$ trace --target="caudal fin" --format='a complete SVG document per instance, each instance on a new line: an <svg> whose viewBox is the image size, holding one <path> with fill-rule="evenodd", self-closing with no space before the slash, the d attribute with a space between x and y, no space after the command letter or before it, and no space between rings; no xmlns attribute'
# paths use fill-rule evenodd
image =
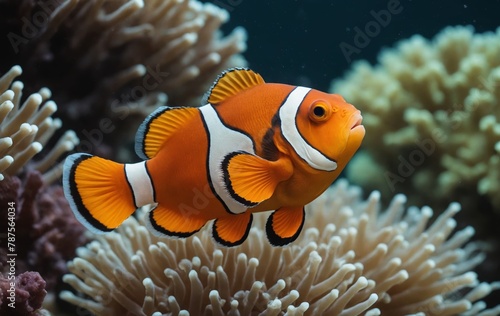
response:
<svg viewBox="0 0 500 316"><path fill-rule="evenodd" d="M112 161L86 154L79 153L68 156L65 161L63 173L63 183L64 193L77 219L92 232L97 233L108 232L116 228L136 210L133 194L126 178L124 165Z"/></svg>

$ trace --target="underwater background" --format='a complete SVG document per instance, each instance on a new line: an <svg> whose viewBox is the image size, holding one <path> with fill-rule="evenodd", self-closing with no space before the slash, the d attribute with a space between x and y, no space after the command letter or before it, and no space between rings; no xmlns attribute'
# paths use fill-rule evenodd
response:
<svg viewBox="0 0 500 316"><path fill-rule="evenodd" d="M232 5L226 2L227 8L231 13L231 20L221 29L228 30L242 24L249 33L248 44L245 56L253 56L249 61L249 66L259 71L267 81L288 83L314 87L321 90L343 94L331 89L332 81L345 77L347 73L353 69L353 62L364 60L373 65L377 64L382 51L393 48L401 41L416 35L420 35L427 39L433 39L440 31L450 26L471 26L475 33L494 32L499 27L500 21L496 13L500 8L500 1L460 1L448 0L436 2L432 1L403 0L399 1L355 1L349 2L312 0L304 1L260 2L234 1ZM470 208L476 209L472 217L466 216L457 224L461 228L475 222L480 224L476 232L480 239L486 239L497 245L500 240L498 229L500 214L486 199L479 197ZM496 281L500 274L498 251L492 251L492 262L483 264L485 271L479 269L480 274L491 275ZM432 204L424 193L419 197L419 191L422 187L411 187L416 196L411 202L419 206ZM395 13L390 13L381 23L374 17L382 11L387 12L389 7L393 7ZM456 196L442 195L443 205L458 199ZM488 302L496 303L500 302L500 293L494 293ZM360 33L365 34L367 39L357 38L364 45L356 45L355 38ZM384 135L376 130L367 129L368 133L380 138ZM342 44L353 45L353 52L348 48L342 49ZM459 194L477 195L473 190ZM396 185L394 192L406 192ZM427 183L433 189L439 183ZM431 155L426 161L438 158ZM394 120L402 119L394 114ZM393 170L398 169L395 161ZM375 188L379 190L387 191L380 187ZM374 32L368 35L366 30ZM358 106L353 100L347 100ZM362 31L357 33L356 27Z"/></svg>
<svg viewBox="0 0 500 316"><path fill-rule="evenodd" d="M252 56L248 64L259 71L269 82L287 82L293 84L307 84L321 90L328 90L332 80L345 74L356 60L366 60L374 64L381 50L395 45L399 41L418 34L430 39L447 26L470 25L479 33L495 30L500 24L496 12L500 6L500 1L458 1L448 0L436 2L432 1L403 0L395 2L385 1L354 1L350 2L313 0L307 1L264 1L255 3L243 0L241 1L220 1L230 13L232 18L221 28L227 32L238 26L244 26L248 33L248 45L245 56ZM389 2L396 8L385 26L377 22L380 28L374 27L365 47L360 48L347 59L341 49L341 42L355 46L354 39L356 34L355 27L360 28L365 34L365 29L372 21L376 21L371 11L379 12L388 8Z"/></svg>
<svg viewBox="0 0 500 316"><path fill-rule="evenodd" d="M500 315L500 259L498 226L500 215L500 1L320 1L260 1L238 0L192 1L125 1L0 1L0 78L0 174L1 232L6 232L11 219L8 202L16 202L16 309L9 308L9 251L5 237L0 246L2 315L62 315L170 313L180 315L260 314L287 315L406 315ZM300 239L289 248L272 249L263 235L263 219L257 219L248 241L240 248L227 250L214 245L206 230L186 241L170 241L147 234L140 214L117 233L105 237L90 235L74 218L63 195L60 182L61 164L68 152L88 152L121 161L139 161L134 152L134 134L144 117L160 105L195 106L222 69L246 66L261 74L266 81L300 85L340 94L363 112L367 135L358 154L348 166L343 178L310 207L310 217ZM144 85L143 77L160 72L159 84L152 89L135 89ZM195 40L184 34L198 34ZM170 73L165 78L158 69ZM268 262L277 262L275 270Z"/></svg>

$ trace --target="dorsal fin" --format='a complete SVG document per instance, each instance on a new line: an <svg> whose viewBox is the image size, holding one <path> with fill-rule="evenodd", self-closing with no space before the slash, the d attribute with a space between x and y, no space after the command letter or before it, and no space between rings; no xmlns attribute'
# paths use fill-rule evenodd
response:
<svg viewBox="0 0 500 316"><path fill-rule="evenodd" d="M157 154L165 140L167 139L176 131L194 116L198 114L198 109L182 107L176 108L164 106L160 107L149 115L140 126L137 132L136 137L135 150L137 155L142 159L151 159Z"/></svg>
<svg viewBox="0 0 500 316"><path fill-rule="evenodd" d="M204 104L209 103L215 105L249 88L265 83L262 77L257 73L247 68L232 68L221 73L212 86L203 98Z"/></svg>

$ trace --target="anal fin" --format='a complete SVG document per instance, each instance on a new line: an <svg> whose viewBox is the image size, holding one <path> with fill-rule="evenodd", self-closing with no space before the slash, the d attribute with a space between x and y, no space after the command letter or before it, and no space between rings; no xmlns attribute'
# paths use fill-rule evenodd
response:
<svg viewBox="0 0 500 316"><path fill-rule="evenodd" d="M241 214L235 215L229 215L226 217L220 218L215 220L213 224L213 238L220 244L224 246L230 247L239 245L245 241L249 233L251 226L253 218L252 214L250 212L246 212Z"/></svg>
<svg viewBox="0 0 500 316"><path fill-rule="evenodd" d="M158 205L149 213L148 218L147 227L154 235L162 237L166 236L169 237L185 238L190 236L199 231L205 224L207 220L188 214L184 214L177 210L171 210L160 205Z"/></svg>
<svg viewBox="0 0 500 316"><path fill-rule="evenodd" d="M266 224L266 232L269 242L274 246L284 246L296 240L300 233L303 227L305 216L305 211L303 206L299 206L297 207L282 207L272 213L269 217Z"/></svg>

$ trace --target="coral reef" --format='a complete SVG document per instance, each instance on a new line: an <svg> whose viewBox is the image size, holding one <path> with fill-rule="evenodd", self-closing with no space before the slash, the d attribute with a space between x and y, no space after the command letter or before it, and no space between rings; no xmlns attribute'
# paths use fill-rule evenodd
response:
<svg viewBox="0 0 500 316"><path fill-rule="evenodd" d="M457 202L453 204L431 224L432 211L429 207L404 210L405 196L397 195L385 212L380 212L379 193L374 191L366 201L362 200L360 187L349 186L345 180L340 180L307 208L307 218L304 232L291 247L273 248L265 238L265 214L257 214L247 241L237 248L224 248L217 246L211 239L210 230L204 229L192 238L177 240L157 238L149 233L142 221L145 212L140 212L139 221L131 217L116 232L96 237L95 241L77 250L78 256L68 264L71 274L65 275L63 280L89 297L84 298L67 291L61 292L61 298L99 315L122 314L126 312L135 315L157 315L168 313L175 315L248 315L263 312L267 315L404 315L408 314L431 315L500 315L500 306L489 310L481 300L493 290L500 288L500 282L490 284L477 282L476 273L469 271L485 258L477 243L468 242L475 230L470 227L452 233L456 225L453 216L461 209Z"/></svg>
<svg viewBox="0 0 500 316"><path fill-rule="evenodd" d="M41 85L50 87L53 92L53 98L60 107L60 114L65 122L72 122L74 129L88 136L90 143L80 151L94 151L101 145L92 131L96 130L105 135L112 129L130 130L129 119L134 114L150 113L154 107L165 103L168 97L169 105L199 105L202 96L220 71L229 67L246 65L245 59L239 53L246 49L246 33L241 27L224 37L218 28L230 18L228 12L209 3L203 4L195 0L117 0L91 1L17 0L7 2L0 16L7 30L4 47L11 47L8 51L10 58L4 58L3 63L19 63L26 71L22 79L28 88L34 91ZM115 142L105 139L105 143L110 144ZM6 67L0 63L0 69Z"/></svg>
<svg viewBox="0 0 500 316"><path fill-rule="evenodd" d="M37 93L31 94L21 106L23 83L17 81L12 84L13 79L22 73L21 67L14 66L0 78L0 182L5 174L12 175L19 173L31 158L41 151L56 131L62 125L61 120L50 117L57 109L56 103L47 100L51 97L51 91L44 87ZM44 181L49 184L62 175L62 165L57 163L57 159L66 152L71 151L78 142L78 139L73 131L67 131L51 149L45 153L43 158L33 164L32 168L44 173Z"/></svg>
<svg viewBox="0 0 500 316"><path fill-rule="evenodd" d="M227 67L243 66L247 63L239 53L245 50L246 32L240 27L226 36L218 29L230 17L225 10L193 0L93 0L89 1L29 0L0 2L0 29L3 50L0 69L0 119L0 181L0 205L16 202L16 230L17 273L36 269L46 281L49 294L56 291L62 274L67 273L66 261L75 257L75 248L86 243L83 227L76 221L58 185L50 185L59 179L62 169L58 162L61 156L78 145L78 139L73 131L61 132L62 122L77 131L82 138L79 151L93 151L108 156L115 155L130 160L130 153L122 154L123 139L130 140L134 116L142 117L154 108L167 102L167 93L170 104L199 105L199 101L218 73ZM6 250L3 245L0 249L0 262L6 258ZM112 132L120 138L116 141L103 136ZM0 212L0 223L7 223L6 212ZM51 117L57 109L56 102L59 107L56 118ZM23 82L12 82L18 75ZM53 135L60 137L57 143Z"/></svg>
<svg viewBox="0 0 500 316"><path fill-rule="evenodd" d="M39 172L31 171L26 176L24 182L16 176L6 177L0 184L0 205L4 206L11 202L15 202L16 215L15 219L16 239L15 243L16 263L16 273L34 270L40 273L47 283L47 291L53 290L63 274L67 272L66 262L74 257L76 248L85 244L89 240L84 236L85 229L75 218L65 198L61 187L56 185L44 186L42 176ZM7 232L7 212L3 210L0 214L1 231ZM0 262L7 262L7 246L4 242L0 248Z"/></svg>
<svg viewBox="0 0 500 316"><path fill-rule="evenodd" d="M16 277L14 282L14 280L4 276L0 272L0 313L3 315L20 315L24 316L41 315L38 313L46 294L45 287L45 282L38 272L24 272ZM15 298L15 300L11 302L10 297ZM15 283L13 288L10 283ZM10 307L9 304L13 304Z"/></svg>
<svg viewBox="0 0 500 316"><path fill-rule="evenodd" d="M351 162L347 169L350 179L366 188L377 188L386 196L392 196L396 191L410 195L418 188L418 199L435 206L446 204L455 199L472 211L485 199L500 211L500 101L500 28L493 32L475 35L472 27L448 27L431 40L416 35L381 53L378 65L372 66L364 61L356 63L351 71L345 78L334 81L331 90L342 95L362 111L367 134L362 147L364 151Z"/></svg>

